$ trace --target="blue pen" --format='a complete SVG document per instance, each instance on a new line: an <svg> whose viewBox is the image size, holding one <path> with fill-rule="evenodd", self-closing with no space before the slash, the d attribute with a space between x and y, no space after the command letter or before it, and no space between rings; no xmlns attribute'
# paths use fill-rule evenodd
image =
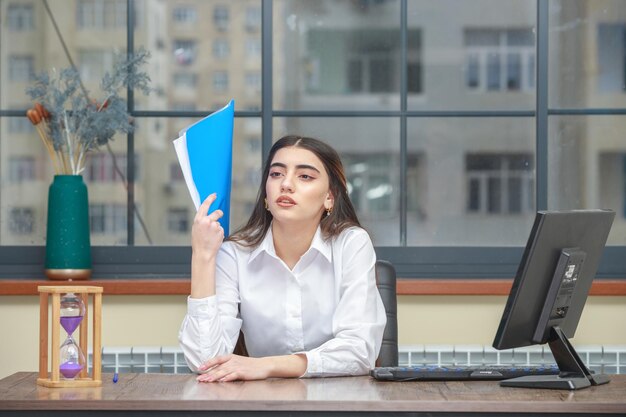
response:
<svg viewBox="0 0 626 417"><path fill-rule="evenodd" d="M114 373L113 378L113 383L117 383L118 381L118 373L116 373L118 372Z"/></svg>

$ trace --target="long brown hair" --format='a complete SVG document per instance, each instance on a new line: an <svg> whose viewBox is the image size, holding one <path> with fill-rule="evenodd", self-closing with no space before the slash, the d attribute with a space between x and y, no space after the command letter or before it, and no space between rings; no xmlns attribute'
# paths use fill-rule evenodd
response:
<svg viewBox="0 0 626 417"><path fill-rule="evenodd" d="M332 211L329 215L324 211L320 219L321 230L325 239L337 236L344 230L352 226L361 227L354 208L349 198L347 190L347 182L342 162L336 150L329 145L315 138L290 135L280 138L272 147L264 165L261 183L253 211L247 223L226 239L233 241L247 247L256 247L263 240L272 221L272 214L265 208L266 186L271 163L277 151L286 147L297 147L311 151L320 159L328 175L329 181L329 188L334 198L334 203Z"/></svg>

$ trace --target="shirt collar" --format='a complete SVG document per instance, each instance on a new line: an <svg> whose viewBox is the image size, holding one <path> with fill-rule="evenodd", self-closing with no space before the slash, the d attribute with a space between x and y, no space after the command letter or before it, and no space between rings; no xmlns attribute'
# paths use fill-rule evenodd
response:
<svg viewBox="0 0 626 417"><path fill-rule="evenodd" d="M332 262L332 248L330 240L324 240L320 225L319 224L309 249L306 253L313 249L317 250L321 254L330 262ZM265 236L259 245L251 252L248 263L252 262L260 253L265 252L274 257L277 257L273 241L273 237L271 223Z"/></svg>

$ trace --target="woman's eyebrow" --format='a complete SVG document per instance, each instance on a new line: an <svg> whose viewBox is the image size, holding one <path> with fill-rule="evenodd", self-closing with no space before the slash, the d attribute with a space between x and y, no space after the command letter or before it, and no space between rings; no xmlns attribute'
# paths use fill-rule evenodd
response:
<svg viewBox="0 0 626 417"><path fill-rule="evenodd" d="M311 165L305 164L298 164L300 165L296 165L296 169L310 169L320 173L320 171L315 167ZM283 163L279 162L275 162L270 165L270 169L272 167L280 167L286 169L287 165Z"/></svg>

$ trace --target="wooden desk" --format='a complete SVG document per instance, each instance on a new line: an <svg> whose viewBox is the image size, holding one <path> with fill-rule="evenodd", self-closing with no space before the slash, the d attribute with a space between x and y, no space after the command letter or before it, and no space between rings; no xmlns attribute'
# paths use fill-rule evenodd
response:
<svg viewBox="0 0 626 417"><path fill-rule="evenodd" d="M561 391L503 388L495 382L378 382L368 377L309 379L279 379L245 382L202 384L196 382L194 375L156 374L120 374L118 382L114 385L111 374L103 374L103 386L98 388L47 388L35 385L36 373L20 372L0 380L0 415L66 415L89 415L97 410L119 415L154 416L189 414L230 415L329 415L356 416L366 412L370 415L384 414L417 416L428 413L464 414L491 412L490 416L511 413L523 414L560 413L581 415L603 413L626 413L626 375L615 375L609 384L577 391Z"/></svg>

